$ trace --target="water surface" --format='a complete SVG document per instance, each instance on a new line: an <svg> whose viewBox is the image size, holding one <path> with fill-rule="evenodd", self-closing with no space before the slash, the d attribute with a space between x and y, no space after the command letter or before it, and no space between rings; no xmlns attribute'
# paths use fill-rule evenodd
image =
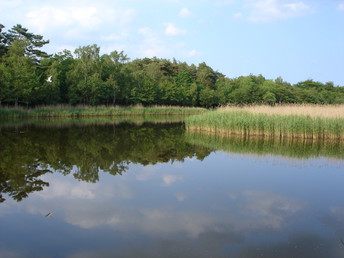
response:
<svg viewBox="0 0 344 258"><path fill-rule="evenodd" d="M73 121L64 123L24 123L2 126L0 130L0 191L1 195L0 212L0 257L343 257L344 246L341 242L344 238L344 163L342 155L343 145L336 143L283 142L254 139L223 139L215 137L186 133L182 123L137 123L97 122L81 123Z"/></svg>

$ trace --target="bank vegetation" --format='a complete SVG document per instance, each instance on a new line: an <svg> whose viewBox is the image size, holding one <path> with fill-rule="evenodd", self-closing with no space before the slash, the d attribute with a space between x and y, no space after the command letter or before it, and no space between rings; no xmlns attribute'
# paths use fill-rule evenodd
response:
<svg viewBox="0 0 344 258"><path fill-rule="evenodd" d="M192 131L229 136L252 137L268 137L266 138L321 140L344 140L344 105L331 106L315 105L280 105L275 107L261 106L227 107L220 108L214 111L207 112L198 116L193 116L186 119L186 126L188 130Z"/></svg>

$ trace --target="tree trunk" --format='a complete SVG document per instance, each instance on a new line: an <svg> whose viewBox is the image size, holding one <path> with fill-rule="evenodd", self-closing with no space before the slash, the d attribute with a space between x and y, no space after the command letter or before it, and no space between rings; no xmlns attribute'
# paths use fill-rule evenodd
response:
<svg viewBox="0 0 344 258"><path fill-rule="evenodd" d="M18 108L18 98L15 98L15 108Z"/></svg>

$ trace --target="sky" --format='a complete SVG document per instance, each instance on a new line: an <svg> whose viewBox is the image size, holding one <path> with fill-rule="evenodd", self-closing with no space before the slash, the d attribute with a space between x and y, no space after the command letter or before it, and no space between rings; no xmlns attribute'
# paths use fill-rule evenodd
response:
<svg viewBox="0 0 344 258"><path fill-rule="evenodd" d="M324 83L331 81L336 85L344 86L344 0L174 0L37 0L0 0L0 23L8 29L17 24L27 27L30 32L41 35L50 40L50 44L44 50L52 54L68 49L73 52L76 47L97 44L101 49L101 53L109 53L115 50L124 52L132 60L137 58L150 57L166 58L197 65L203 62L230 78L252 74L257 75L261 74L268 79L274 79L280 76L286 81L293 83L310 79Z"/></svg>

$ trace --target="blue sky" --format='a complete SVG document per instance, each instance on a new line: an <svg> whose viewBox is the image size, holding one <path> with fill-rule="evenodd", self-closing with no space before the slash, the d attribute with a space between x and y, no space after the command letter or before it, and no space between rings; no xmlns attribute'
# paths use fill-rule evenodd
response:
<svg viewBox="0 0 344 258"><path fill-rule="evenodd" d="M97 43L101 48L102 53L108 53L114 50L122 50L132 59L144 57L175 58L179 61L197 64L204 61L214 69L231 78L251 74L261 74L271 80L279 76L291 83L309 79L324 82L333 81L335 85L344 85L344 0L181 0L99 0L95 1L83 0L0 0L0 23L9 28L19 23L34 33L42 35L51 42L46 49L51 54L67 49L73 50L77 47Z"/></svg>

